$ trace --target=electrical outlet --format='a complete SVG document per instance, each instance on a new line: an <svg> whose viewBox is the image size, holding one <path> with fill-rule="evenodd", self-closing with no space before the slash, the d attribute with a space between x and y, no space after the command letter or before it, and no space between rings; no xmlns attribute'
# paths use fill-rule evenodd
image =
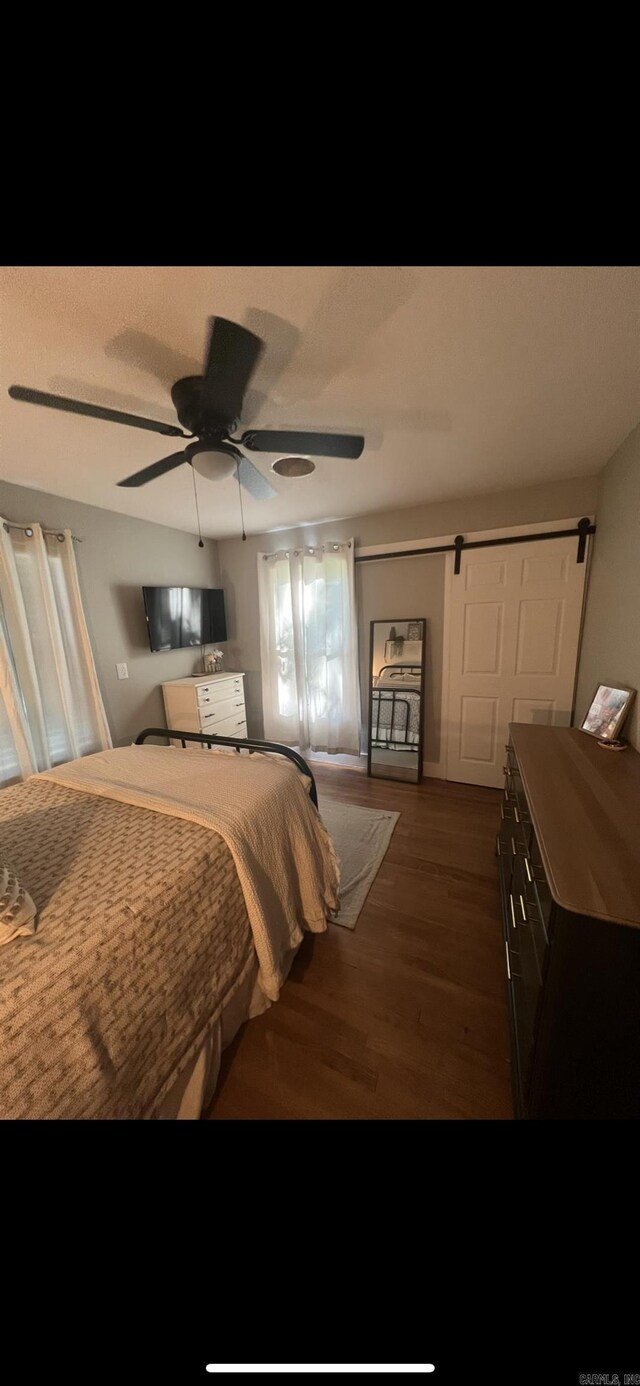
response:
<svg viewBox="0 0 640 1386"><path fill-rule="evenodd" d="M128 679L128 667L126 662L121 663L117 663L116 666L117 676L119 680L123 680Z"/></svg>

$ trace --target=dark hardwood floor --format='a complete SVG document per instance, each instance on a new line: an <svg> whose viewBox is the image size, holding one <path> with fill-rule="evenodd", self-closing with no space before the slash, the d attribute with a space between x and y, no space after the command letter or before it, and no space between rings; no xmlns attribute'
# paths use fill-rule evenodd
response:
<svg viewBox="0 0 640 1386"><path fill-rule="evenodd" d="M244 1026L226 1054L209 1118L356 1118L499 1119L512 1117L507 1002L494 845L499 811L500 791L429 780L418 786L366 778L360 771L313 767L321 797L401 812L386 856L353 932L332 924L325 935L306 935L277 1004Z"/></svg>

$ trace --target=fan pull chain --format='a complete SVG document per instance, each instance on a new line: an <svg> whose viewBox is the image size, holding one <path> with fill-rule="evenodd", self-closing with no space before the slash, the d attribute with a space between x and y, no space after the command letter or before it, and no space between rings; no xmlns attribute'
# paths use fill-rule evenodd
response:
<svg viewBox="0 0 640 1386"><path fill-rule="evenodd" d="M197 494L195 470L192 464L192 474L197 521L198 531L199 537L198 546L202 548L204 546L201 534L201 529Z"/></svg>
<svg viewBox="0 0 640 1386"><path fill-rule="evenodd" d="M239 460L237 463L237 476L239 495L242 530L242 540L245 541L247 536L245 532L243 510L242 491L239 474Z"/></svg>

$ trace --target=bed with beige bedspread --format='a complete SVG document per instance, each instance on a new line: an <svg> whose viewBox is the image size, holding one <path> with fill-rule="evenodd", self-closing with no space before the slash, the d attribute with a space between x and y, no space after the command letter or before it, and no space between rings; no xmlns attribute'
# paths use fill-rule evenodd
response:
<svg viewBox="0 0 640 1386"><path fill-rule="evenodd" d="M320 933L338 902L338 872L331 842L294 766L262 755L249 756L144 745L96 753L0 793L0 838L3 850L39 907L36 932L0 947L0 1115L5 1118L141 1118L155 1115L179 1073L193 1060L220 1011L256 968L265 1006L276 999L305 928Z"/></svg>

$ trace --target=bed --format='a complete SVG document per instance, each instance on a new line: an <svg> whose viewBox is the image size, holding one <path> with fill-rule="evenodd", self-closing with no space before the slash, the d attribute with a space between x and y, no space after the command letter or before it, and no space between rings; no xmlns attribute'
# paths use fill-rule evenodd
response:
<svg viewBox="0 0 640 1386"><path fill-rule="evenodd" d="M373 747L400 750L414 750L420 741L420 710L421 664L409 664L393 663L382 666L372 684L372 724L371 743Z"/></svg>
<svg viewBox="0 0 640 1386"><path fill-rule="evenodd" d="M133 745L90 755L31 778L0 793L0 840L2 852L39 907L35 932L0 947L0 1114L3 1118L118 1119L196 1118L213 1098L222 1051L244 1021L275 1003L305 930L323 932L327 916L338 908L338 869L333 846L319 816L313 776L303 760L287 747L170 731L181 746L151 744L168 730L147 728ZM193 741L204 743L186 755L182 747Z"/></svg>

